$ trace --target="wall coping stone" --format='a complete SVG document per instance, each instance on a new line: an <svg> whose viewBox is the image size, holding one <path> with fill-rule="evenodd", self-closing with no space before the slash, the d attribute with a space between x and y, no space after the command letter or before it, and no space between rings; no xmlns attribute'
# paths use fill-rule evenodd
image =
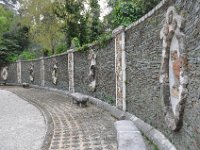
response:
<svg viewBox="0 0 200 150"><path fill-rule="evenodd" d="M112 31L112 35L115 36L125 31L125 27L124 26L120 26Z"/></svg>

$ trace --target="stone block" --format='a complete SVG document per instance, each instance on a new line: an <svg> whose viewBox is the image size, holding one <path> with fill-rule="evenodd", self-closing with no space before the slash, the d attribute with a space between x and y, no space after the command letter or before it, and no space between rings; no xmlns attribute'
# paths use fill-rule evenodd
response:
<svg viewBox="0 0 200 150"><path fill-rule="evenodd" d="M84 94L77 93L73 93L69 95L72 97L73 101L73 103L75 103L79 105L80 107L85 106L86 107L87 106L88 96L82 95Z"/></svg>
<svg viewBox="0 0 200 150"><path fill-rule="evenodd" d="M146 147L142 136L140 132L137 128L133 123L133 122L125 120L121 120L123 121L119 121L115 122L115 127L117 131L118 150L146 150Z"/></svg>
<svg viewBox="0 0 200 150"><path fill-rule="evenodd" d="M30 88L29 83L22 83L22 87L25 88L29 88L29 86Z"/></svg>

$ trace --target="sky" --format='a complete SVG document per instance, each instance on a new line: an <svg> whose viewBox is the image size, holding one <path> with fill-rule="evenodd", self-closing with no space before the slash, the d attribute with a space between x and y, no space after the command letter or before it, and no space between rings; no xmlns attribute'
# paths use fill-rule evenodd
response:
<svg viewBox="0 0 200 150"><path fill-rule="evenodd" d="M101 8L101 17L100 18L102 21L103 17L103 16L107 15L109 13L111 9L108 7L107 2L109 0L99 0L99 4Z"/></svg>

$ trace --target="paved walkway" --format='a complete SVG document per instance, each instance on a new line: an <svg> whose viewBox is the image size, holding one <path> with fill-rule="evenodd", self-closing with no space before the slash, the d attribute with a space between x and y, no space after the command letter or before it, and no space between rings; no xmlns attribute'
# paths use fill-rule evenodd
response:
<svg viewBox="0 0 200 150"><path fill-rule="evenodd" d="M4 87L5 89L10 91L14 93L32 103L38 107L43 112L46 121L48 125L47 128L47 133L43 144L42 149L61 150L116 150L117 148L116 135L114 127L115 118L111 117L109 113L95 107L92 104L85 108L81 108L71 103L70 99L64 96L54 92L49 92L49 91L30 88L31 89L25 89L18 87Z"/></svg>
<svg viewBox="0 0 200 150"><path fill-rule="evenodd" d="M40 111L32 105L25 101L21 99L17 96L10 92L4 90L0 90L0 150L36 150L40 149L41 146L45 135L45 124L44 119Z"/></svg>

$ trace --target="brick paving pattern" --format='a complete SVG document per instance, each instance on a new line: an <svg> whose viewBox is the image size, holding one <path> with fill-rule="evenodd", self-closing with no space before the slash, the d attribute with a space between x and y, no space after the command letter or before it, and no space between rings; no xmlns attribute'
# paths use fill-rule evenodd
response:
<svg viewBox="0 0 200 150"><path fill-rule="evenodd" d="M69 98L63 95L57 93L44 90L31 88L29 89L25 89L18 87L6 87L6 89L16 94L21 97L25 98L28 101L34 102L35 104L40 106L46 109L50 115L53 121L54 128L52 128L50 142L48 146L50 150L116 150L117 148L116 133L114 127L114 122L116 121L109 113L97 108L90 104L85 108L81 108L73 103Z"/></svg>

